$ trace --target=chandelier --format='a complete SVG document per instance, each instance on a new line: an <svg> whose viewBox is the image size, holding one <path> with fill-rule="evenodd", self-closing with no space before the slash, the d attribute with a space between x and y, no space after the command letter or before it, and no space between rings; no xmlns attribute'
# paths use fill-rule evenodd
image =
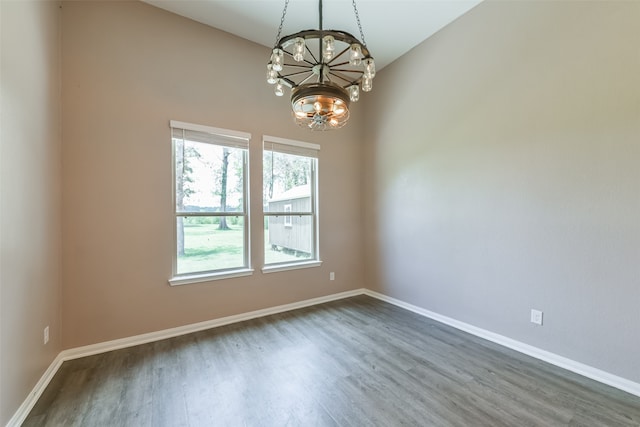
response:
<svg viewBox="0 0 640 427"><path fill-rule="evenodd" d="M372 81L375 75L375 63L366 46L357 8L354 0L353 7L362 42L352 35L344 31L330 30L323 29L323 13L322 0L319 0L319 29L306 30L281 37L282 30L289 0L286 0L274 47L267 68L267 82L275 86L275 95L284 96L285 87L291 88L291 102L294 120L298 125L314 130L327 130L340 128L345 125L349 117L349 107L351 102L358 102L361 92L369 92L372 88Z"/></svg>

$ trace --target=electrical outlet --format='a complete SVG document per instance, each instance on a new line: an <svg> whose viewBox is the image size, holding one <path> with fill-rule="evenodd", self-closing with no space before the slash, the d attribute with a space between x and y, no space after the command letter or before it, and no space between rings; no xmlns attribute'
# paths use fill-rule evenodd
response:
<svg viewBox="0 0 640 427"><path fill-rule="evenodd" d="M46 326L44 329L44 344L46 345L48 343L49 339L49 326Z"/></svg>
<svg viewBox="0 0 640 427"><path fill-rule="evenodd" d="M333 281L335 280L335 274L334 272L330 272L330 280Z"/></svg>
<svg viewBox="0 0 640 427"><path fill-rule="evenodd" d="M531 309L531 322L538 325L542 325L543 323L543 312L539 310Z"/></svg>

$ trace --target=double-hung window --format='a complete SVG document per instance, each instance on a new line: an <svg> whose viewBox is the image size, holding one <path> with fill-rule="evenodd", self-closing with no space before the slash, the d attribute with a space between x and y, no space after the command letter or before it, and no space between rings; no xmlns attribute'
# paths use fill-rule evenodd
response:
<svg viewBox="0 0 640 427"><path fill-rule="evenodd" d="M263 203L264 225L264 272L319 265L317 178L319 145L274 137L264 136L263 141Z"/></svg>
<svg viewBox="0 0 640 427"><path fill-rule="evenodd" d="M175 249L173 259L173 277L170 284L181 284L226 277L250 274L248 173L248 150L250 134L241 132L175 121L171 121L174 179Z"/></svg>

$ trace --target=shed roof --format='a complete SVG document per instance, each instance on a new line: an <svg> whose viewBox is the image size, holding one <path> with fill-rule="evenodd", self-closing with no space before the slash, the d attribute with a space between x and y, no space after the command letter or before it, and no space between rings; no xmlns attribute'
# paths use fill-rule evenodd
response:
<svg viewBox="0 0 640 427"><path fill-rule="evenodd" d="M294 187L282 193L276 195L276 196L269 200L269 203L274 202L288 200L298 199L310 197L311 193L310 188L310 184L306 184Z"/></svg>

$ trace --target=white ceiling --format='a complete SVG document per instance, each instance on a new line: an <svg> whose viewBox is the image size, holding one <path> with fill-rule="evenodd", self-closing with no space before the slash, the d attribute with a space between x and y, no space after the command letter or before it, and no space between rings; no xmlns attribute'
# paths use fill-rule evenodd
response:
<svg viewBox="0 0 640 427"><path fill-rule="evenodd" d="M356 2L366 42L379 70L390 63L481 2L483 0L360 0ZM284 0L142 0L147 3L236 35L267 47L273 47L285 2ZM283 28L282 36L303 30L319 28L318 0L290 0ZM323 0L323 14L324 28L346 31L360 39L360 36L352 4L350 0Z"/></svg>

